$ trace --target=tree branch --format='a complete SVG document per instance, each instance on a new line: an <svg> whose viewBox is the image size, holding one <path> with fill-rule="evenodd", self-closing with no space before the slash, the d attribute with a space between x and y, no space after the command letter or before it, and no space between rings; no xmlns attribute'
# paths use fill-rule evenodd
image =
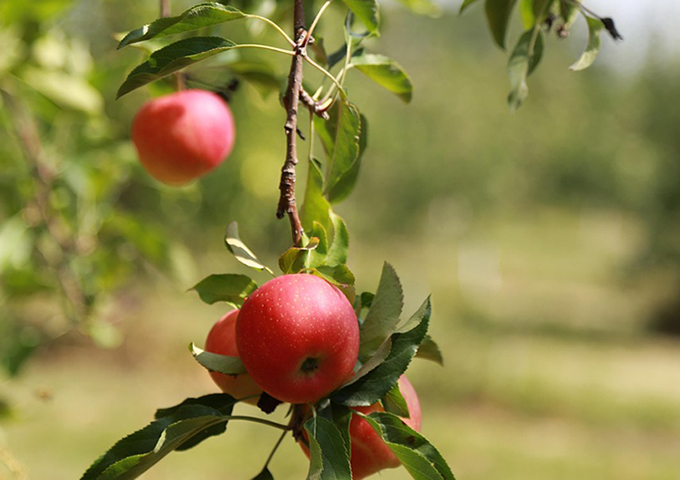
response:
<svg viewBox="0 0 680 480"><path fill-rule="evenodd" d="M315 101L311 95L303 88L300 91L300 100L307 106L311 113L319 116L325 120L327 120L330 118L328 113L324 109L321 102Z"/></svg>
<svg viewBox="0 0 680 480"><path fill-rule="evenodd" d="M291 227L293 242L294 246L302 246L302 235L303 231L297 208L295 196L295 168L298 162L297 151L297 132L299 100L302 89L302 75L303 59L305 55L306 37L304 7L303 0L294 0L294 36L296 44L288 79L288 83L283 102L287 112L287 117L284 127L287 140L286 158L282 168L279 187L280 195L276 216L280 219L288 215Z"/></svg>
<svg viewBox="0 0 680 480"><path fill-rule="evenodd" d="M163 17L169 17L170 15L170 1L168 0L160 0L160 16Z"/></svg>

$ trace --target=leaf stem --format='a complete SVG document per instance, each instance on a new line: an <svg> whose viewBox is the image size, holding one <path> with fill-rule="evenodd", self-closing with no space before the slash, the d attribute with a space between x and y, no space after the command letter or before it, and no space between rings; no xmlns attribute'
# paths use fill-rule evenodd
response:
<svg viewBox="0 0 680 480"><path fill-rule="evenodd" d="M304 57L308 63L321 72L326 76L331 79L335 86L344 98L346 95L344 89L340 83L339 83L338 79L325 69L307 56Z"/></svg>
<svg viewBox="0 0 680 480"><path fill-rule="evenodd" d="M228 415L223 418L230 421L233 420L240 420L263 424L286 431L289 431L293 428L289 426L261 418L241 415Z"/></svg>
<svg viewBox="0 0 680 480"><path fill-rule="evenodd" d="M268 24L276 30L287 42L291 47L295 47L296 45L292 38L277 24L268 18L259 15L251 14L247 14L246 17L248 18L252 18L260 20Z"/></svg>
<svg viewBox="0 0 680 480"><path fill-rule="evenodd" d="M318 12L311 25L307 33L305 40L305 46L309 43L312 37L313 32L315 29L321 17L325 11L330 5L334 0L327 0L322 6Z"/></svg>
<svg viewBox="0 0 680 480"><path fill-rule="evenodd" d="M285 54L290 56L294 56L296 55L294 51L288 50L283 49L267 45L257 44L239 44L232 47L230 47L234 49L239 48L257 48Z"/></svg>
<svg viewBox="0 0 680 480"><path fill-rule="evenodd" d="M533 58L536 43L541 27L543 20L543 18L547 12L549 6L551 2L544 2L538 17L537 18L533 29L532 36L530 41L528 54L529 58Z"/></svg>

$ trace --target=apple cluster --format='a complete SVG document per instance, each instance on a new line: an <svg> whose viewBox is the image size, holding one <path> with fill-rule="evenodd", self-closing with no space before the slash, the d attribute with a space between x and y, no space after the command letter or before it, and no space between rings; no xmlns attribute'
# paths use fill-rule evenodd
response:
<svg viewBox="0 0 680 480"><path fill-rule="evenodd" d="M359 324L354 309L347 298L337 287L313 274L286 274L273 279L261 286L246 299L240 310L233 310L217 321L208 334L205 347L207 352L240 358L248 373L239 375L228 375L210 371L210 376L222 391L236 398L255 403L262 391L278 400L301 406L302 415L311 415L308 405L316 403L347 382L353 376L359 350ZM358 415L352 415L349 428L351 445L350 462L353 478L359 480L383 469L400 466L400 461L368 423ZM411 415L403 421L416 431L420 431L421 413L417 394L406 377L402 376L397 383ZM364 414L383 410L379 402L367 407L353 407L354 411ZM310 455L304 432L298 440L305 454Z"/></svg>
<svg viewBox="0 0 680 480"><path fill-rule="evenodd" d="M210 375L221 390L236 399L256 405L263 392L278 401L296 405L299 424L295 436L305 454L309 457L309 438L301 425L314 414L310 405L316 404L353 379L358 361L360 340L359 321L352 305L340 289L318 276L300 273L285 275L272 279L250 294L240 309L229 312L214 324L206 339L205 350L210 353L239 358L247 373L232 376L210 370ZM152 177L168 185L180 185L191 181L213 170L223 162L233 149L235 137L234 119L226 102L215 93L202 90L185 90L148 101L138 112L132 124L132 139L142 165ZM359 480L383 469L397 467L402 463L361 414L383 411L382 405L378 402L370 406L354 407L349 426L350 444L350 466L354 480ZM402 421L415 430L420 432L421 412L417 394L403 374L397 383L410 415Z"/></svg>

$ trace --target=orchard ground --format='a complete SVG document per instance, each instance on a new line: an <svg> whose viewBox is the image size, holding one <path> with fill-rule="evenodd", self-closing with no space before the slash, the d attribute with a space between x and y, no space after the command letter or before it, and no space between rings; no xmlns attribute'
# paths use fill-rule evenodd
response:
<svg viewBox="0 0 680 480"><path fill-rule="evenodd" d="M638 227L619 215L600 212L579 214L550 210L507 221L489 218L454 245L437 235L387 241L371 250L368 244L353 246L351 266L365 289L376 285L383 257L393 259L407 291L407 311L415 309L423 294L432 290L434 310L432 329L445 354L446 368L415 360L409 375L420 396L423 409L423 433L442 451L460 480L546 480L574 478L585 480L675 480L680 469L680 353L676 343L657 337L639 335L635 318L640 318L664 282L658 279L633 290L625 290L612 279L611 267L633 249ZM193 293L180 294L165 283L152 290L139 290L129 301L130 313L122 326L128 338L121 348L107 352L71 342L43 352L11 386L8 397L15 402L17 421L4 422L4 441L32 479L72 480L114 440L147 423L156 407L173 405L186 397L217 391L215 385L186 349L190 340L202 342L208 329L223 312L223 306L204 306ZM247 479L257 474L279 432L258 425L232 423L232 434L214 439L189 452L173 453L144 476L149 479ZM305 478L307 463L298 446L289 439L271 464L279 479ZM221 248L200 258L201 270L209 271L216 264L233 264ZM383 471L381 479L408 479L404 469ZM238 409L254 411L249 405Z"/></svg>

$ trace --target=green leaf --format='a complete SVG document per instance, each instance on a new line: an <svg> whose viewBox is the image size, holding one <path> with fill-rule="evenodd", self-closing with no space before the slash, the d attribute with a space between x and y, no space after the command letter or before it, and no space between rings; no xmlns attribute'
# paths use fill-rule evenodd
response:
<svg viewBox="0 0 680 480"><path fill-rule="evenodd" d="M426 335L417 352L416 357L432 361L442 366L444 363L443 356L439 347L430 335Z"/></svg>
<svg viewBox="0 0 680 480"><path fill-rule="evenodd" d="M316 249L321 241L316 237L312 237L305 247L293 247L284 252L279 259L279 267L284 274L294 273L298 273L308 267L308 259L311 251Z"/></svg>
<svg viewBox="0 0 680 480"><path fill-rule="evenodd" d="M195 436L214 426L227 422L229 417L212 408L201 405L186 405L178 408L173 414L156 419L144 428L122 439L97 460L93 464L82 476L80 480L106 480L123 479L127 480L137 478L172 451L179 448Z"/></svg>
<svg viewBox="0 0 680 480"><path fill-rule="evenodd" d="M336 286L348 299L352 303L354 302L356 293L354 288L355 278L353 274L347 265L341 264L342 265L330 266L324 265L314 268L309 268L307 272L317 276Z"/></svg>
<svg viewBox="0 0 680 480"><path fill-rule="evenodd" d="M545 20L546 16L550 10L553 0L521 0L520 5L520 13L525 29L532 29L537 23L542 24Z"/></svg>
<svg viewBox="0 0 680 480"><path fill-rule="evenodd" d="M139 65L130 73L117 92L117 99L138 88L205 59L236 47L235 43L229 40L217 37L192 37L175 42L153 53L146 62Z"/></svg>
<svg viewBox="0 0 680 480"><path fill-rule="evenodd" d="M534 11L534 6L535 0L520 0L519 10L523 25L525 30L533 28L536 22Z"/></svg>
<svg viewBox="0 0 680 480"><path fill-rule="evenodd" d="M455 480L453 473L440 453L431 443L420 434L406 425L401 419L393 414L384 412L375 412L362 416L380 436L387 445L402 463L415 480Z"/></svg>
<svg viewBox="0 0 680 480"><path fill-rule="evenodd" d="M240 357L229 356L212 353L199 348L192 343L190 345L190 351L197 362L210 371L221 373L227 375L234 375L246 374L247 372L240 359Z"/></svg>
<svg viewBox="0 0 680 480"><path fill-rule="evenodd" d="M332 422L318 415L305 422L304 428L308 435L310 450L310 467L307 480L352 480L349 458L349 445L346 444L340 431Z"/></svg>
<svg viewBox="0 0 680 480"><path fill-rule="evenodd" d="M359 141L359 153L357 158L350 170L338 180L334 186L329 190L327 196L330 203L337 203L345 199L351 193L355 186L357 181L362 158L367 147L368 133L368 122L365 116L361 113L360 118L361 131Z"/></svg>
<svg viewBox="0 0 680 480"><path fill-rule="evenodd" d="M508 64L508 74L510 79L511 91L508 97L508 103L512 111L517 109L527 97L528 93L527 78L533 71L539 63L541 59L543 51L543 35L541 31L532 29L525 32L520 38L510 57Z"/></svg>
<svg viewBox="0 0 680 480"><path fill-rule="evenodd" d="M257 284L247 276L238 274L214 274L207 277L193 287L192 289L198 293L201 300L208 304L212 304L222 300L236 307L240 307L247 296L251 294L257 288Z"/></svg>
<svg viewBox="0 0 680 480"><path fill-rule="evenodd" d="M235 257L240 263L260 271L265 270L271 274L274 273L260 262L255 255L242 241L239 236L237 222L231 222L227 227L225 238L225 243L227 248Z"/></svg>
<svg viewBox="0 0 680 480"><path fill-rule="evenodd" d="M340 264L342 265L329 266L327 265L321 266L315 269L316 271L311 273L316 273L320 276L336 286L352 286L355 282L355 277L346 264Z"/></svg>
<svg viewBox="0 0 680 480"><path fill-rule="evenodd" d="M408 8L414 13L427 16L433 17L437 17L441 15L441 10L438 5L431 0L398 0L398 2L402 4Z"/></svg>
<svg viewBox="0 0 680 480"><path fill-rule="evenodd" d="M577 17L579 11L578 6L581 2L581 0L574 0L572 1L559 1L559 11L565 26L568 30L575 21Z"/></svg>
<svg viewBox="0 0 680 480"><path fill-rule="evenodd" d="M399 384L397 383L389 390L381 400L381 402L386 412L392 413L403 418L410 418L410 413L406 402L399 388Z"/></svg>
<svg viewBox="0 0 680 480"><path fill-rule="evenodd" d="M410 79L407 74L401 66L393 60L385 56L377 54L362 53L362 54L351 58L351 66L358 69L372 80L396 95L405 103L411 102L413 86Z"/></svg>
<svg viewBox="0 0 680 480"><path fill-rule="evenodd" d="M347 43L343 43L338 49L328 55L327 60L327 65L328 65L327 69L331 69L341 61L345 60L347 53Z"/></svg>
<svg viewBox="0 0 680 480"><path fill-rule="evenodd" d="M365 359L371 356L394 331L399 321L403 306L403 290L399 279L394 269L389 263L385 263L382 272L378 287L370 309L361 327L360 352L360 359Z"/></svg>
<svg viewBox="0 0 680 480"><path fill-rule="evenodd" d="M197 397L188 398L178 404L171 407L163 408L157 410L154 415L155 419L171 416L178 412L182 407L194 405L200 405L214 409L225 415L229 415L232 413L233 407L238 401L231 396L225 393L215 393Z"/></svg>
<svg viewBox="0 0 680 480"><path fill-rule="evenodd" d="M309 234L312 238L318 238L318 246L309 253L308 266L312 268L315 268L326 264L326 259L328 252L328 235L324 227L318 222L314 222L311 230Z"/></svg>
<svg viewBox="0 0 680 480"><path fill-rule="evenodd" d="M357 380L343 387L334 393L331 397L333 401L348 406L369 406L382 398L396 383L401 375L405 372L423 340L427 332L430 317L429 298L424 302L429 306L424 310L428 313L422 318L421 322L412 329L406 332L397 332L390 337L392 345L389 354L384 361L368 373Z"/></svg>
<svg viewBox="0 0 680 480"><path fill-rule="evenodd" d="M372 292L362 292L358 298L354 306L358 317L360 317L363 310L366 309L370 309L373 300L375 296Z"/></svg>
<svg viewBox="0 0 680 480"><path fill-rule="evenodd" d="M466 10L473 4L477 2L479 0L464 0L461 5L459 10L459 14L462 15L464 12Z"/></svg>
<svg viewBox="0 0 680 480"><path fill-rule="evenodd" d="M509 22L512 12L517 0L486 0L485 5L485 10L488 24L494 39L500 48L505 49L505 40Z"/></svg>
<svg viewBox="0 0 680 480"><path fill-rule="evenodd" d="M316 126L325 149L328 153L329 158L327 166L324 194L328 197L328 192L332 190L338 182L342 181L343 177L350 175L359 155L359 143L361 127L359 111L355 106L345 100L339 100L330 113L332 119L327 122L315 122Z"/></svg>
<svg viewBox="0 0 680 480"><path fill-rule="evenodd" d="M593 64L599 52L601 42L600 37L601 32L604 28L603 24L600 20L587 16L585 16L587 22L589 33L589 37L587 45L579 60L569 67L573 71L578 71L586 69Z"/></svg>
<svg viewBox="0 0 680 480"><path fill-rule="evenodd" d="M120 42L117 48L119 49L131 44L151 39L196 30L203 28L246 17L244 13L233 7L214 2L210 2L197 5L187 10L178 16L162 18L160 18L149 24L143 26L128 33Z"/></svg>
<svg viewBox="0 0 680 480"><path fill-rule="evenodd" d="M217 410L224 415L231 415L234 406L238 401L228 394L220 393L215 394L210 394L196 398L189 398L177 405L172 407L157 410L154 416L157 419L170 416L174 414L180 409L185 406L192 405L202 405ZM184 451L192 448L208 438L222 434L226 431L227 423L218 423L191 438L174 450L179 451Z"/></svg>
<svg viewBox="0 0 680 480"><path fill-rule="evenodd" d="M412 329L421 322L424 317L431 314L431 307L430 302L426 301L411 315L411 317L397 328L397 332L406 332Z"/></svg>
<svg viewBox="0 0 680 480"><path fill-rule="evenodd" d="M380 22L380 17L379 6L376 0L343 0L346 5L355 16L358 19L362 22L370 33L377 34Z"/></svg>
<svg viewBox="0 0 680 480"><path fill-rule="evenodd" d="M330 215L333 226L333 238L327 254L325 260L326 265L331 266L336 266L347 262L349 243L349 233L346 225L343 219L331 211Z"/></svg>
<svg viewBox="0 0 680 480"><path fill-rule="evenodd" d="M327 419L333 423L340 433L345 444L345 445L349 446L351 443L349 430L352 416L352 412L348 407L332 402L328 402L328 405L317 411L317 415Z"/></svg>
<svg viewBox="0 0 680 480"><path fill-rule="evenodd" d="M391 352L392 342L389 337L366 362L364 362L349 382L344 385L343 388L354 383L384 362Z"/></svg>
<svg viewBox="0 0 680 480"><path fill-rule="evenodd" d="M330 216L330 211L331 207L328 201L323 195L323 176L317 161L311 160L308 164L307 180L304 197L304 202L301 211L301 219L304 230L309 231L313 229L314 222L318 222L327 232L332 232L333 227ZM329 133L325 128L323 134ZM317 117L315 121L318 120L324 121ZM325 140L330 141L330 137ZM322 144L325 139L322 138Z"/></svg>

